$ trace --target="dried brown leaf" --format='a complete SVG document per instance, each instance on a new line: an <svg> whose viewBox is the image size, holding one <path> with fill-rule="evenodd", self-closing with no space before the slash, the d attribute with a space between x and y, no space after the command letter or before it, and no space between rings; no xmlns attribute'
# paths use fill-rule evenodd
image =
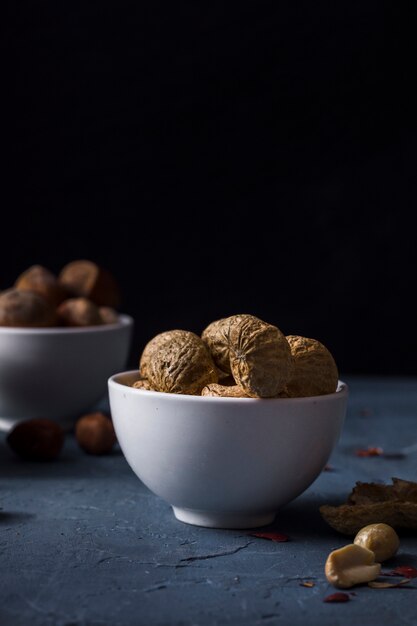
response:
<svg viewBox="0 0 417 626"><path fill-rule="evenodd" d="M323 518L332 528L346 535L353 535L366 525L376 523L385 523L396 529L404 529L417 530L417 483L393 477L393 485L357 482L348 498L347 503L339 506L322 505L319 510Z"/></svg>

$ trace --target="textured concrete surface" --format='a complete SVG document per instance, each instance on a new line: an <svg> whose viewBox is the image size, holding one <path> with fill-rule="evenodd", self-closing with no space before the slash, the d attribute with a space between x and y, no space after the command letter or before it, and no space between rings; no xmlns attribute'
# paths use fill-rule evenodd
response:
<svg viewBox="0 0 417 626"><path fill-rule="evenodd" d="M394 476L417 481L417 422L417 379L348 378L350 393L348 415L339 445L330 461L334 471L325 471L304 494L280 512L272 528L289 535L288 543L276 543L251 536L250 531L213 530L189 526L175 520L170 507L144 487L130 469L119 450L107 457L89 457L80 450L69 434L60 460L49 464L35 464L18 460L0 436L0 626L137 626L237 624L241 625L276 624L337 626L354 623L371 625L416 624L417 581L404 588L377 590L364 586L356 587L349 603L327 605L322 598L336 590L326 582L323 569L328 552L350 541L326 526L317 509L322 503L342 503L356 481L388 481ZM384 569L403 564L417 567L417 535L402 533L400 552ZM406 450L404 458L357 458L355 450L372 444L393 451ZM311 588L300 586L303 580L315 583Z"/></svg>

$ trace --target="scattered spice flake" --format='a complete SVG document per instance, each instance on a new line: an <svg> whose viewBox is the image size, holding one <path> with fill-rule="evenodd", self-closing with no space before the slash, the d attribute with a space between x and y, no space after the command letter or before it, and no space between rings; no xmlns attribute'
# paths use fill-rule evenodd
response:
<svg viewBox="0 0 417 626"><path fill-rule="evenodd" d="M371 408L367 407L364 407L360 409L359 414L363 417L369 416L373 414L373 410Z"/></svg>
<svg viewBox="0 0 417 626"><path fill-rule="evenodd" d="M300 585L301 586L309 588L311 588L315 586L315 583L310 581L304 581L306 582L301 582Z"/></svg>
<svg viewBox="0 0 417 626"><path fill-rule="evenodd" d="M401 580L396 582L391 583L384 581L374 581L368 582L368 586L372 588L378 589L382 589L393 588L401 586L410 582L412 580L409 578L405 578Z"/></svg>
<svg viewBox="0 0 417 626"><path fill-rule="evenodd" d="M368 446L368 448L356 450L356 456L361 457L367 457L382 456L384 453L383 448L379 447L376 447Z"/></svg>
<svg viewBox="0 0 417 626"><path fill-rule="evenodd" d="M410 579L415 578L417 578L417 569L411 566L399 566L387 574L387 575L394 576L404 576Z"/></svg>
<svg viewBox="0 0 417 626"><path fill-rule="evenodd" d="M289 540L288 536L282 533L274 532L253 532L255 533L250 533L250 536L254 536L260 538L267 539L276 542L285 542Z"/></svg>
<svg viewBox="0 0 417 626"><path fill-rule="evenodd" d="M335 470L334 466L330 465L331 464L326 464L323 470L324 471L330 472L335 471Z"/></svg>
<svg viewBox="0 0 417 626"><path fill-rule="evenodd" d="M337 592L326 596L323 600L323 602L336 603L345 602L349 602L350 598L348 594L343 592Z"/></svg>

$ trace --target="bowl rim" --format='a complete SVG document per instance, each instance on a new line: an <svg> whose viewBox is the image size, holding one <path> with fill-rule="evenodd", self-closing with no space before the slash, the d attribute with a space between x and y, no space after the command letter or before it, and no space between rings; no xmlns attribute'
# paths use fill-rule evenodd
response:
<svg viewBox="0 0 417 626"><path fill-rule="evenodd" d="M116 373L108 378L108 387L117 390L123 389L123 393L130 393L138 397L157 398L169 398L174 401L199 402L206 402L224 403L228 404L233 403L240 404L257 403L261 402L285 404L307 404L313 402L330 402L338 398L347 398L349 391L349 387L345 381L338 379L338 386L335 392L323 395L289 398L238 398L207 396L188 395L155 391L151 390L137 389L119 381L118 378L136 375L139 379L139 370L135 369Z"/></svg>
<svg viewBox="0 0 417 626"><path fill-rule="evenodd" d="M80 327L67 327L63 326L43 327L24 327L0 326L0 335L9 335L13 334L24 335L49 335L95 333L108 332L127 327L131 327L134 323L134 319L132 316L122 313L118 313L118 322L114 323L95 325Z"/></svg>

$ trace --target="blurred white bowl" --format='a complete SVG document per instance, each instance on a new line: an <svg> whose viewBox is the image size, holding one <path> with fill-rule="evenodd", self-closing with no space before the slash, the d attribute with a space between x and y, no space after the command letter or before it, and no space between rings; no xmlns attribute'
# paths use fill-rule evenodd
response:
<svg viewBox="0 0 417 626"><path fill-rule="evenodd" d="M118 323L78 328L22 328L0 327L0 428L7 431L17 422L34 417L46 417L58 421L65 427L69 427L80 414L90 409L107 394L107 379L126 365L130 347L134 320L128 315L120 315Z"/></svg>
<svg viewBox="0 0 417 626"><path fill-rule="evenodd" d="M337 393L306 398L276 399L224 398L180 395L135 389L130 386L139 376L138 371L121 372L109 378L109 395L111 412L118 440L127 461L140 480L153 492L172 506L176 518L184 522L207 527L240 528L258 527L272 522L278 509L301 494L321 473L340 436L347 408L348 386L340 380Z"/></svg>

